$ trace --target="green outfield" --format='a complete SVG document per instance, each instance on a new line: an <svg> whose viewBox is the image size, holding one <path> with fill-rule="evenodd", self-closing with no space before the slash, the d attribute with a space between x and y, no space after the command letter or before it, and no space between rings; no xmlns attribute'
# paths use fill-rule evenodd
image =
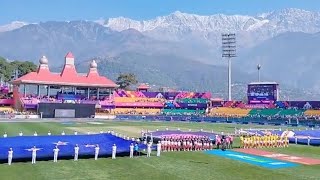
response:
<svg viewBox="0 0 320 180"><path fill-rule="evenodd" d="M115 160L108 158L101 158L96 161L92 159L81 159L77 162L70 160L59 160L57 164L50 161L39 161L35 166L28 162L23 162L15 163L11 166L4 164L0 164L0 173L1 179L65 179L128 179L132 180L139 179L164 179L168 180L173 179L255 179L319 179L320 165L311 166L301 165L299 167L280 169L268 169L233 160L231 160L206 154L202 152L163 152L161 157L153 157L149 158L141 157L130 159L127 157L120 157ZM233 133L235 128L276 128L271 126L244 125L228 124L194 123L162 122L145 122L127 121L123 122L111 121L103 121L91 123L82 122L61 123L55 122L30 122L26 123L22 122L4 122L0 123L0 132L7 132L9 136L17 135L21 131L26 135L33 135L35 130L39 135L46 135L49 130L53 134L59 134L64 130L67 134L76 131L80 133L95 132L113 130L129 136L139 136L141 129L147 129L152 130L170 128L168 129L195 130L203 130L229 133ZM272 151L295 155L303 155L307 157L320 158L320 151L319 147L311 147L296 145L292 145L288 148L284 149L272 149Z"/></svg>

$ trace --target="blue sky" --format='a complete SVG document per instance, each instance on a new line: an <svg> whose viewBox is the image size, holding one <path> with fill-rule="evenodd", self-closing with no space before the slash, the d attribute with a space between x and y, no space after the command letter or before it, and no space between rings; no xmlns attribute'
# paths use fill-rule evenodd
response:
<svg viewBox="0 0 320 180"><path fill-rule="evenodd" d="M5 24L17 20L19 21L34 22L54 20L58 21L73 20L95 20L101 18L105 18L123 16L138 20L149 19L159 16L166 15L178 10L182 12L206 15L219 13L253 15L265 12L287 8L297 8L315 11L320 11L320 0L0 0L0 24Z"/></svg>

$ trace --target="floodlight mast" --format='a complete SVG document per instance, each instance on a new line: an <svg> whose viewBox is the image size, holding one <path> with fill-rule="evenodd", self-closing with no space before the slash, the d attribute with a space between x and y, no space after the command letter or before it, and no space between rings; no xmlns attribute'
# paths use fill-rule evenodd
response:
<svg viewBox="0 0 320 180"><path fill-rule="evenodd" d="M228 101L231 101L232 99L232 90L231 92L232 85L232 81L231 77L232 77L231 59L235 57L236 57L236 34L234 33L226 33L222 34L222 57L228 59Z"/></svg>

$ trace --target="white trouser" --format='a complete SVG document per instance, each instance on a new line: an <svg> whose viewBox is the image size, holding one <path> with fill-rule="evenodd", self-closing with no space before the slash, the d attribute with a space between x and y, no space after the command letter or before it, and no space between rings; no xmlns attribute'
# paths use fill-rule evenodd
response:
<svg viewBox="0 0 320 180"><path fill-rule="evenodd" d="M98 153L95 153L95 160L99 159L98 158Z"/></svg>
<svg viewBox="0 0 320 180"><path fill-rule="evenodd" d="M148 150L147 153L147 157L150 157L151 153L152 152Z"/></svg>
<svg viewBox="0 0 320 180"><path fill-rule="evenodd" d="M112 154L112 159L116 159L116 153L114 151Z"/></svg>
<svg viewBox="0 0 320 180"><path fill-rule="evenodd" d="M78 159L78 153L75 153L74 157L74 161L77 161Z"/></svg>
<svg viewBox="0 0 320 180"><path fill-rule="evenodd" d="M160 156L160 150L157 151L157 156Z"/></svg>
<svg viewBox="0 0 320 180"><path fill-rule="evenodd" d="M130 158L133 158L133 151L130 151Z"/></svg>
<svg viewBox="0 0 320 180"><path fill-rule="evenodd" d="M32 164L36 164L36 156L32 156Z"/></svg>
<svg viewBox="0 0 320 180"><path fill-rule="evenodd" d="M12 161L12 156L8 156L8 165L11 165Z"/></svg>
<svg viewBox="0 0 320 180"><path fill-rule="evenodd" d="M54 162L57 162L58 154L54 154Z"/></svg>

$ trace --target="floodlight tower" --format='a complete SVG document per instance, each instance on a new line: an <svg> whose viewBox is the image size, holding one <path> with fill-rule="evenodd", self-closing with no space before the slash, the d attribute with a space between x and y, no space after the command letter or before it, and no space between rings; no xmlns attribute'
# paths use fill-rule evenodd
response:
<svg viewBox="0 0 320 180"><path fill-rule="evenodd" d="M230 101L232 100L231 89L232 84L231 77L231 59L234 57L236 57L236 34L234 33L224 33L226 34L222 34L222 57L228 59L228 100Z"/></svg>
<svg viewBox="0 0 320 180"><path fill-rule="evenodd" d="M258 75L258 82L260 82L260 74L261 64L259 64L257 65Z"/></svg>

